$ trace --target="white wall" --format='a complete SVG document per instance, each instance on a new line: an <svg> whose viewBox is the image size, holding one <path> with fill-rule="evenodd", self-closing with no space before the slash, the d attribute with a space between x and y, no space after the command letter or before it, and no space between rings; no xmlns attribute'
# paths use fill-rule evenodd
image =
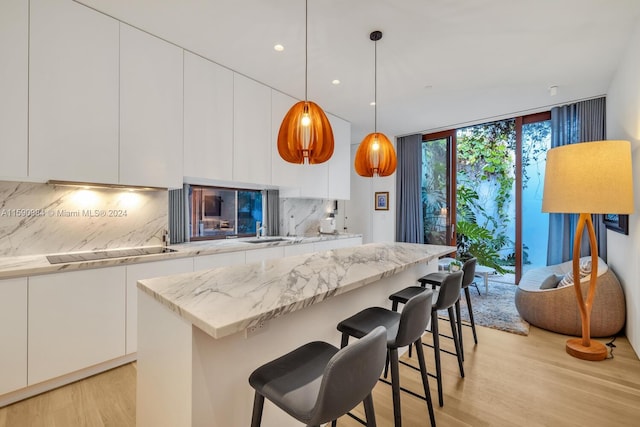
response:
<svg viewBox="0 0 640 427"><path fill-rule="evenodd" d="M349 233L363 234L363 243L382 242L395 242L395 190L396 186L395 179L395 173L388 177L364 178L358 175L352 166L351 171L351 199L345 203L345 225ZM389 192L389 210L374 210L374 192ZM351 166L354 160L359 141L351 146Z"/></svg>
<svg viewBox="0 0 640 427"><path fill-rule="evenodd" d="M625 58L621 61L607 93L607 139L629 140L632 145L635 190L634 190L635 214L630 215L628 237L608 230L607 239L608 263L618 276L624 289L626 300L627 317L626 326L626 334L636 353L640 356L640 264L637 259L640 254L640 130L640 54L640 21L629 44Z"/></svg>

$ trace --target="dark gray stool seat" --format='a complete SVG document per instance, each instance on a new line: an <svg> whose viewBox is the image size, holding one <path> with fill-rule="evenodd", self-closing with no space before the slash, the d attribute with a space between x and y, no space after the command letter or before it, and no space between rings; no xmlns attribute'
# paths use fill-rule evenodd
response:
<svg viewBox="0 0 640 427"><path fill-rule="evenodd" d="M382 326L373 329L360 340L352 345L339 349L328 343L317 341L306 344L256 369L249 377L249 383L255 390L255 395L251 427L260 427L265 397L294 418L308 426L317 426L339 418L363 401L368 425L376 427L371 392L384 368L386 349L386 331Z"/></svg>
<svg viewBox="0 0 640 427"><path fill-rule="evenodd" d="M392 392L394 412L394 426L401 427L399 368L398 348L414 345L418 356L423 387L424 396L411 393L426 400L432 427L436 425L434 412L428 382L428 376L422 346L421 337L429 323L433 291L421 288L421 292L409 299L401 313L378 307L367 308L340 322L336 328L342 333L342 347L346 346L350 336L360 338L381 325L387 329L387 343L388 355L391 366Z"/></svg>
<svg viewBox="0 0 640 427"><path fill-rule="evenodd" d="M464 324L464 326L471 326L475 345L478 341L472 304L469 288L470 285L474 285L480 296L479 290L475 282L475 274L477 262L477 258L473 257L465 261L462 267L463 274L462 285L467 305L470 321L470 325ZM440 286L446 276L451 273L445 272L439 272L435 273L431 273L418 279L422 286L429 284L434 288ZM464 361L464 343L462 331L463 323L460 314L460 298L457 299L455 306L457 320L458 334L460 338L460 346L462 354L462 358Z"/></svg>
<svg viewBox="0 0 640 427"><path fill-rule="evenodd" d="M439 406L444 406L442 379L438 322L437 311L447 309L449 316L449 321L451 328L457 360L461 377L464 377L464 371L461 348L456 325L456 319L453 308L459 297L462 284L463 271L446 274L438 291L431 294L433 299L430 311L431 321L431 329L433 340L434 353L436 368L436 375L438 390ZM399 303L408 304L412 296L424 291L425 288L416 286L410 286L399 291L389 296L395 311Z"/></svg>

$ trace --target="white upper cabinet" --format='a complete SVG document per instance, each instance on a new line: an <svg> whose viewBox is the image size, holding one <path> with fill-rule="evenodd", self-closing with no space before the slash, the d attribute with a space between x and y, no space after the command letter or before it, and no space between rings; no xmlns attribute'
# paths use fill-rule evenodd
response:
<svg viewBox="0 0 640 427"><path fill-rule="evenodd" d="M279 155L277 147L277 139L281 123L289 109L298 101L273 89L272 95L272 170L273 184L280 186L280 193L281 197L326 198L328 193L328 162L320 164L305 165L301 164L294 164L284 161Z"/></svg>
<svg viewBox="0 0 640 427"><path fill-rule="evenodd" d="M352 166L350 157L351 125L349 122L328 114L328 117L331 123L334 135L334 153L331 159L327 162L328 166L328 198L346 200L350 199L350 170Z"/></svg>
<svg viewBox="0 0 640 427"><path fill-rule="evenodd" d="M124 24L120 23L120 170L119 181L123 184L177 188L182 186L183 174L183 49Z"/></svg>
<svg viewBox="0 0 640 427"><path fill-rule="evenodd" d="M300 193L301 189L298 176L301 172L300 165L287 162L280 157L277 146L277 140L280 126L286 114L289 110L297 101L296 99L272 89L271 112L272 121L271 128L271 151L272 173L272 184L280 187L280 197L300 197Z"/></svg>
<svg viewBox="0 0 640 427"><path fill-rule="evenodd" d="M233 181L265 185L271 184L271 89L268 87L234 72L234 142L233 165Z"/></svg>
<svg viewBox="0 0 640 427"><path fill-rule="evenodd" d="M184 176L229 181L233 179L232 171L233 161L233 89L234 83L233 72L210 61L189 52L184 52Z"/></svg>
<svg viewBox="0 0 640 427"><path fill-rule="evenodd" d="M22 0L1 0L0 5L0 55L2 62L0 69L0 131L0 177L19 178L27 176L28 130L28 42L29 2Z"/></svg>
<svg viewBox="0 0 640 427"><path fill-rule="evenodd" d="M118 21L71 1L63 0L30 0L29 128L29 175L38 180L54 179L114 183L118 181ZM12 61L8 61L9 66L13 67Z"/></svg>

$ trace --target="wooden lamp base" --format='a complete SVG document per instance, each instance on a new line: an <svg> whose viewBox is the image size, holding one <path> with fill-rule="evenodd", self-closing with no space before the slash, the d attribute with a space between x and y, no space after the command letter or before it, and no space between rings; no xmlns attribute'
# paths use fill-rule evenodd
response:
<svg viewBox="0 0 640 427"><path fill-rule="evenodd" d="M597 341L591 340L590 346L583 346L581 338L567 340L566 345L566 352L572 356L583 360L598 361L606 359L608 351L605 345Z"/></svg>

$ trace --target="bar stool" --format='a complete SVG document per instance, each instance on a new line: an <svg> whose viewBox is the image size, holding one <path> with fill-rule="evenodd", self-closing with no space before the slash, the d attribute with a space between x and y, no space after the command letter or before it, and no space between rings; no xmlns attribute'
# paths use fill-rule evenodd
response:
<svg viewBox="0 0 640 427"><path fill-rule="evenodd" d="M431 331L433 336L435 364L436 364L436 375L438 390L439 406L443 406L444 402L443 397L439 334L437 311L446 309L448 311L452 334L455 347L455 354L457 358L459 367L460 374L464 379L464 372L463 363L453 307L459 298L462 283L463 271L458 272L450 273L445 275L438 291L434 292L435 303L434 301L430 310L431 320ZM425 287L414 286L410 286L389 296L393 304L393 310L396 311L399 303L408 304L406 303L417 295L424 292Z"/></svg>
<svg viewBox="0 0 640 427"><path fill-rule="evenodd" d="M297 420L309 426L317 426L335 420L363 401L368 426L376 426L375 417L371 392L377 381L384 366L385 360L387 335L384 327L378 327L352 345L339 349L327 343L317 341L306 344L256 369L249 377L249 383L255 390L254 402L251 427L260 427L265 397Z"/></svg>
<svg viewBox="0 0 640 427"><path fill-rule="evenodd" d="M464 326L471 326L475 345L478 342L472 305L469 287L473 283L477 290L477 286L474 282L477 262L477 258L473 257L465 261L462 267L463 275L462 284L462 288L464 292L470 319L470 325L464 324ZM418 279L421 285L431 284L432 286L440 286L444 278L448 273L443 273L439 272L429 274ZM460 338L460 345L463 361L464 359L464 350L462 328L463 324L460 313L460 299L459 297L455 304L458 331L458 335Z"/></svg>
<svg viewBox="0 0 640 427"><path fill-rule="evenodd" d="M356 338L364 337L371 330L381 325L387 329L387 342L388 356L391 366L392 391L394 414L394 426L401 427L400 389L424 399L427 403L431 425L436 425L434 412L428 382L428 377L422 345L421 337L429 323L433 291L421 288L422 292L409 299L401 313L378 307L367 308L342 321L337 325L337 329L342 333L342 347L347 346L350 335ZM410 345L414 344L418 357L424 393L424 397L405 389L400 387L399 364L398 348Z"/></svg>

